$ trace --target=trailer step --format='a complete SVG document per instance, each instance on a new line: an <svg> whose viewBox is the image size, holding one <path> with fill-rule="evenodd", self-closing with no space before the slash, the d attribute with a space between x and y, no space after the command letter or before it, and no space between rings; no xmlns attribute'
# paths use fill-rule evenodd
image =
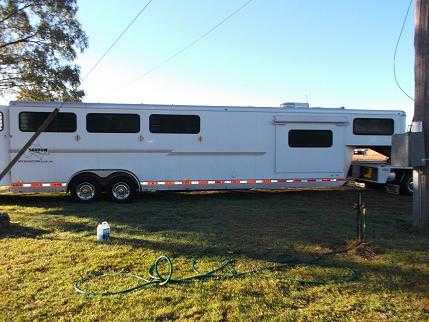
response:
<svg viewBox="0 0 429 322"><path fill-rule="evenodd" d="M400 193L400 185L392 184L386 184L386 190L387 192L392 194L399 195Z"/></svg>

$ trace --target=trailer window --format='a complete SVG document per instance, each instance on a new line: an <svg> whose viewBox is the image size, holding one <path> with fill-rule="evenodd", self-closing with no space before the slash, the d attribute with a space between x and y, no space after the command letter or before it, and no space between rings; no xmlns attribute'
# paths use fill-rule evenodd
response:
<svg viewBox="0 0 429 322"><path fill-rule="evenodd" d="M149 118L149 128L151 133L177 134L198 134L200 131L200 117L197 115L181 115L159 114L152 114Z"/></svg>
<svg viewBox="0 0 429 322"><path fill-rule="evenodd" d="M51 114L48 112L21 112L19 115L19 127L22 132L36 132L42 124L48 117ZM55 118L45 131L46 132L75 132L77 128L76 115L73 113L58 113Z"/></svg>
<svg viewBox="0 0 429 322"><path fill-rule="evenodd" d="M4 125L3 114L4 113L0 112L0 131L3 131Z"/></svg>
<svg viewBox="0 0 429 322"><path fill-rule="evenodd" d="M376 118L356 118L353 122L353 133L356 135L392 135L394 132L394 119Z"/></svg>
<svg viewBox="0 0 429 322"><path fill-rule="evenodd" d="M289 146L295 148L327 148L333 146L333 134L331 130L290 130L288 134Z"/></svg>
<svg viewBox="0 0 429 322"><path fill-rule="evenodd" d="M88 132L93 133L136 133L140 132L140 116L137 114L130 114L108 113L89 113L86 117L86 127Z"/></svg>

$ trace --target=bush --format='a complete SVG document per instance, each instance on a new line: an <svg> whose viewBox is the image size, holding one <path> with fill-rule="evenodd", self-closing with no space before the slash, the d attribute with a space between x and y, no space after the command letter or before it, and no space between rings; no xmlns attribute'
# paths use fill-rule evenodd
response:
<svg viewBox="0 0 429 322"><path fill-rule="evenodd" d="M6 213L0 213L0 229L4 228L8 228L10 225L10 218L8 214Z"/></svg>

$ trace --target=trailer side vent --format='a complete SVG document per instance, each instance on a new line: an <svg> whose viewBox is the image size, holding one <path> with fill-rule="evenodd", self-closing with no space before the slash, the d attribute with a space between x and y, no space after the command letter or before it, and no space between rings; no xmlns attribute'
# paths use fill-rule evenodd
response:
<svg viewBox="0 0 429 322"><path fill-rule="evenodd" d="M285 102L280 105L281 108L309 108L309 103L291 102Z"/></svg>

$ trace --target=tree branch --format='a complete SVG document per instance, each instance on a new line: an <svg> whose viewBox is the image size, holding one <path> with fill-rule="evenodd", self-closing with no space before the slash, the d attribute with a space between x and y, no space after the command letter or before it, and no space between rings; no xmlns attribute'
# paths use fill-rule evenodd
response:
<svg viewBox="0 0 429 322"><path fill-rule="evenodd" d="M11 12L11 13L4 18L0 20L0 23L2 23L11 18L15 15L21 11L22 11L32 6L33 6L33 4L29 4L25 6L23 6L23 7Z"/></svg>
<svg viewBox="0 0 429 322"><path fill-rule="evenodd" d="M14 41L0 45L0 49L4 48L8 46L17 44L23 42L25 42L30 39L37 35L37 33L35 33L33 34L23 38L18 39Z"/></svg>

